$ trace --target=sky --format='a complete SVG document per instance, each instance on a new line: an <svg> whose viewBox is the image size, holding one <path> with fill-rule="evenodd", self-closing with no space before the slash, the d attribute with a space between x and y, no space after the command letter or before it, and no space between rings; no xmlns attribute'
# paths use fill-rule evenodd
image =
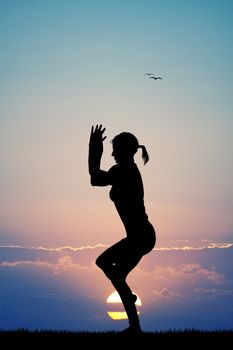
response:
<svg viewBox="0 0 233 350"><path fill-rule="evenodd" d="M32 1L0 0L0 262L0 274L4 287L1 291L0 311L4 317L0 318L0 328L28 327L75 328L121 328L125 321L112 321L105 311L107 298L113 291L110 284L93 264L100 250L124 237L124 229L109 197L109 188L91 188L87 164L89 135L92 125L102 123L106 130L102 168L107 170L115 163L111 155L111 139L120 132L127 131L134 133L141 144L146 146L151 159L144 167L140 153L134 155L144 182L146 211L157 232L157 245L132 275L132 281L142 301L141 316L145 330L192 326L233 328L233 310L230 304L233 294L233 271L231 266L233 237L233 136L232 67L233 57L232 22L233 4L231 0L117 0L50 0ZM148 71L164 78L155 81L145 76ZM48 316L50 307L53 316ZM214 311L220 316L217 320Z"/></svg>

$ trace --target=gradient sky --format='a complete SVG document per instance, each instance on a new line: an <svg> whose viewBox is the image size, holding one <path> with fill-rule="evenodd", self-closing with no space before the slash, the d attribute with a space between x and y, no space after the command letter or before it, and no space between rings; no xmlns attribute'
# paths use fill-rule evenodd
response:
<svg viewBox="0 0 233 350"><path fill-rule="evenodd" d="M233 2L229 0L84 0L42 0L38 1L20 0L0 0L0 157L0 245L7 246L58 248L62 246L79 247L100 244L111 244L124 236L124 229L108 196L109 188L94 188L90 186L87 164L88 144L91 125L101 122L106 128L106 138L102 167L106 169L113 165L110 140L120 131L131 131L147 147L150 157L149 163L144 167L139 153L135 157L144 181L146 210L157 231L157 247L165 247L175 241L186 240L185 244L193 247L194 241L233 243L233 136L232 64L233 60ZM156 81L145 77L144 72L153 72L164 79ZM94 262L97 253L92 249Z"/></svg>

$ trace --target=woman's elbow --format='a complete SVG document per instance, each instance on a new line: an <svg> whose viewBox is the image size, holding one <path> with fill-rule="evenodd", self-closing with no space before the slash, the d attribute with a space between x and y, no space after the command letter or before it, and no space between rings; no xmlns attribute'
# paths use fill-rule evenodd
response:
<svg viewBox="0 0 233 350"><path fill-rule="evenodd" d="M96 175L91 175L90 180L91 185L94 186L105 186L109 185L109 183L105 177L100 174L94 174Z"/></svg>
<svg viewBox="0 0 233 350"><path fill-rule="evenodd" d="M91 181L91 186L92 186L95 187L93 186L98 186L98 183L92 180Z"/></svg>
<svg viewBox="0 0 233 350"><path fill-rule="evenodd" d="M91 175L90 178L90 182L92 186L96 186L97 184L97 182L94 176Z"/></svg>
<svg viewBox="0 0 233 350"><path fill-rule="evenodd" d="M90 177L90 182L92 186L101 186L101 178L96 174L92 175Z"/></svg>

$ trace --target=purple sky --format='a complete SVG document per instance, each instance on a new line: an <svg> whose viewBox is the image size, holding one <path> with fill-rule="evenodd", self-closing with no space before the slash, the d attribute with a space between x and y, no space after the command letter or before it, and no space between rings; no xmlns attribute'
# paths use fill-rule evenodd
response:
<svg viewBox="0 0 233 350"><path fill-rule="evenodd" d="M106 304L107 298L114 290L109 282L94 264L95 258L105 248L101 247L78 248L65 247L60 249L11 247L0 247L0 278L1 282L0 297L0 328L4 329L25 328L33 329L38 328L83 330L120 330L127 326L127 320L111 320L106 311L122 311L122 305ZM176 329L180 328L217 329L233 328L233 269L232 265L233 253L233 244L221 243L200 242L194 247L186 247L180 241L178 245L169 248L153 250L148 256L144 257L138 266L128 277L129 284L142 300L142 306L139 306L142 328L146 331Z"/></svg>

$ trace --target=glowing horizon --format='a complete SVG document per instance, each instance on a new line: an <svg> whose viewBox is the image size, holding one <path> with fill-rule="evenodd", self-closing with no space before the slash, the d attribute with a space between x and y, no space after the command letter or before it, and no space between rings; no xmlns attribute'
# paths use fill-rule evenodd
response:
<svg viewBox="0 0 233 350"><path fill-rule="evenodd" d="M5 287L0 289L1 311L0 328L4 329L17 327L36 328L47 328L60 329L68 326L66 321L70 319L69 328L108 329L111 325L109 318L117 322L112 326L120 329L124 327L124 323L127 318L118 295L112 291L111 284L104 275L94 264L95 258L102 248L75 250L70 249L60 250L8 247L0 247L0 274L1 280L6 281ZM233 251L233 245L227 247L216 244L213 248L195 250L154 250L144 259L140 263L129 277L129 284L133 289L134 293L144 300L137 306L142 318L143 328L148 330L159 329L168 329L193 325L197 328L202 327L210 329L225 328L231 326L232 314L229 310L229 304L232 299L233 288L232 281L233 272L231 263ZM40 320L36 315L42 311ZM218 318L214 317L218 309ZM21 316L22 309L24 314L23 320Z"/></svg>

